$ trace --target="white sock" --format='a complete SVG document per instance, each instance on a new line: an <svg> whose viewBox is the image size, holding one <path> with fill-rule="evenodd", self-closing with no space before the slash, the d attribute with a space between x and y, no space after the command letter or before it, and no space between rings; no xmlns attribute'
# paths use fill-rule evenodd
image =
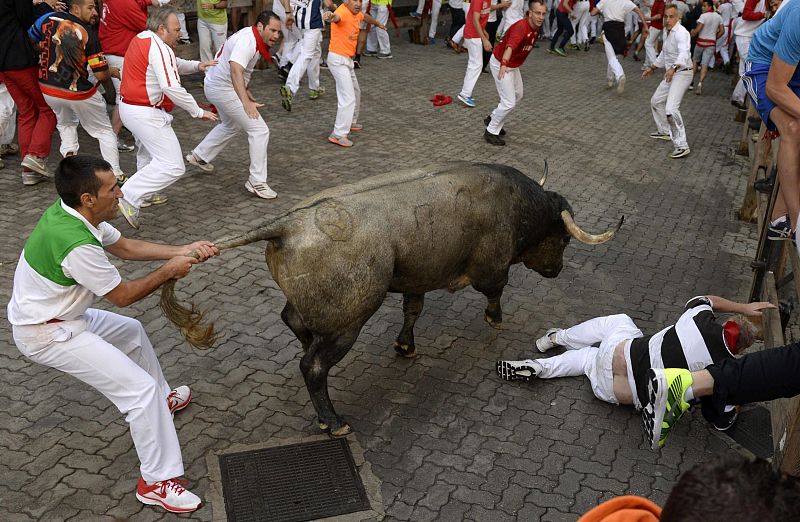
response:
<svg viewBox="0 0 800 522"><path fill-rule="evenodd" d="M690 385L684 394L684 399L687 403L688 402L694 399L693 387Z"/></svg>
<svg viewBox="0 0 800 522"><path fill-rule="evenodd" d="M782 216L770 222L771 225L776 226L782 222L788 220L787 216Z"/></svg>

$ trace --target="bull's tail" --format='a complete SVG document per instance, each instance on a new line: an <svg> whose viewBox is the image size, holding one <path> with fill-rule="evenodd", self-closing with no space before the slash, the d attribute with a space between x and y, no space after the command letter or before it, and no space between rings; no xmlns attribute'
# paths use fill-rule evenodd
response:
<svg viewBox="0 0 800 522"><path fill-rule="evenodd" d="M217 340L213 322L205 321L205 312L197 309L193 303L187 307L180 303L175 296L176 279L172 279L163 284L161 292L160 306L167 319L177 326L188 343L196 348L207 349L213 346ZM221 239L215 243L220 250L230 249L265 240L279 240L282 234L281 218L257 227L241 235Z"/></svg>

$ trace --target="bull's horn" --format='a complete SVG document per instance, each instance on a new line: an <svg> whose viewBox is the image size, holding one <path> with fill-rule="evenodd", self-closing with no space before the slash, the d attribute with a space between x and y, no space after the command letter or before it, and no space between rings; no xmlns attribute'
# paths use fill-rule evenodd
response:
<svg viewBox="0 0 800 522"><path fill-rule="evenodd" d="M604 243L613 238L624 222L624 216L622 216L616 228L597 235L587 233L580 228L574 221L572 216L568 210L563 210L561 213L561 217L569 234L577 240L585 244L595 245Z"/></svg>
<svg viewBox="0 0 800 522"><path fill-rule="evenodd" d="M546 159L545 158L544 166L544 170L542 178L539 180L538 184L542 187L543 187L546 181L548 174L548 163Z"/></svg>

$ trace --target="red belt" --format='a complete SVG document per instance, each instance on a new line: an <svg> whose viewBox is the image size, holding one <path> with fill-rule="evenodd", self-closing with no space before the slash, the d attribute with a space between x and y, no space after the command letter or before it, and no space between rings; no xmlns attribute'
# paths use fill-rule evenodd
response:
<svg viewBox="0 0 800 522"><path fill-rule="evenodd" d="M50 324L64 322L63 320L55 318L52 319L48 320L47 320L45 324Z"/></svg>

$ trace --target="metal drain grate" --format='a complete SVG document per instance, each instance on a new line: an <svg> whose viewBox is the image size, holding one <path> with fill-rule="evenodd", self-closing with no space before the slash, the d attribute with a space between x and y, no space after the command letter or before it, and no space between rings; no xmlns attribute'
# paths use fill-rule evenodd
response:
<svg viewBox="0 0 800 522"><path fill-rule="evenodd" d="M725 434L758 457L766 459L773 457L773 444L770 412L762 406L758 406L740 412L737 420L733 427L723 433Z"/></svg>
<svg viewBox="0 0 800 522"><path fill-rule="evenodd" d="M351 451L345 439L339 439L290 445L223 455L219 457L226 511L229 522L298 522L367 510L370 506L362 483L355 466Z"/></svg>

